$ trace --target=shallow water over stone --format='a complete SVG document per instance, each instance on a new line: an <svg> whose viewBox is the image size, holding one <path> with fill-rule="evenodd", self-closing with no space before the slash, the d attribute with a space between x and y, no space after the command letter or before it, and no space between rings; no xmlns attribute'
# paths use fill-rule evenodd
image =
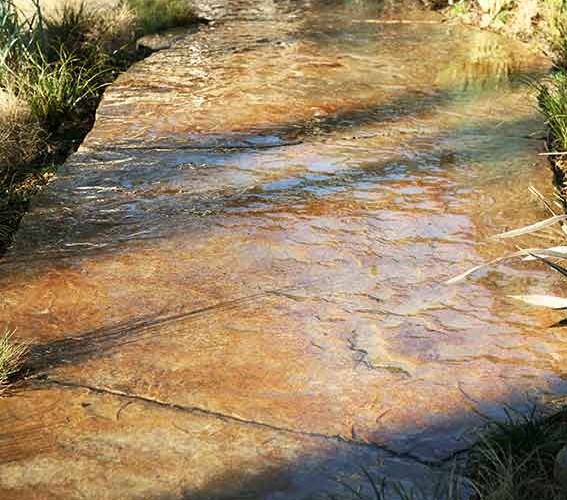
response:
<svg viewBox="0 0 567 500"><path fill-rule="evenodd" d="M496 36L441 22L439 17L409 9L387 9L372 3L250 1L200 6L215 21L133 67L106 92L95 127L79 150L35 203L0 271L1 319L34 343L30 369L37 379L0 403L0 498L299 499L339 488L333 477L359 482L361 464L376 474L421 485L468 443L468 429L481 421L479 414L500 416L503 403L522 408L533 398L564 392L565 329L548 327L562 317L511 304L507 294L548 292L559 285L537 264L502 266L460 286L448 287L442 281L481 261L501 255L507 247L486 239L489 235L545 217L542 206L528 197L529 184L550 195L552 175L537 154L543 128L524 78L544 72L547 65L520 46Z"/></svg>

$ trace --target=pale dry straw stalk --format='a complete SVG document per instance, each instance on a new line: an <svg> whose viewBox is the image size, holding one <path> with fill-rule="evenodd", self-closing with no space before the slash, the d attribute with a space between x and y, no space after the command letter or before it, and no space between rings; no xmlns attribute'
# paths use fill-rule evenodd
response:
<svg viewBox="0 0 567 500"><path fill-rule="evenodd" d="M24 343L14 340L14 332L10 330L5 330L0 336L0 394L9 382L11 377L17 373L21 368L26 355L28 352L28 346Z"/></svg>
<svg viewBox="0 0 567 500"><path fill-rule="evenodd" d="M39 123L34 118L27 104L10 91L0 89L0 178L13 174L19 166L34 159L40 150L42 142L42 130Z"/></svg>

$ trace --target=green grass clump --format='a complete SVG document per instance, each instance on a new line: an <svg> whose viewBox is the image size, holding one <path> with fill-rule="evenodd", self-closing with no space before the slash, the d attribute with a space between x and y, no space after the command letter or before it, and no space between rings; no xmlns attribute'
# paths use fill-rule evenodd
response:
<svg viewBox="0 0 567 500"><path fill-rule="evenodd" d="M11 377L17 373L20 369L28 351L27 346L14 340L12 331L7 330L2 334L0 336L0 390L5 387L9 382Z"/></svg>
<svg viewBox="0 0 567 500"><path fill-rule="evenodd" d="M553 150L557 150L563 152L567 152L567 70L560 69L546 81L536 85L538 97L539 108L544 115L550 132L550 145Z"/></svg>
<svg viewBox="0 0 567 500"><path fill-rule="evenodd" d="M328 494L329 498L335 500L538 500L565 500L567 495L555 476L555 464L557 455L567 443L567 408L547 417L535 410L526 415L509 412L505 422L491 422L479 436L477 443L469 451L467 461L448 469L432 490L408 488L398 483L378 478L363 468L358 481L354 482L352 474L349 482L338 481L345 489L345 494Z"/></svg>
<svg viewBox="0 0 567 500"><path fill-rule="evenodd" d="M5 41L3 56L0 60L0 87L10 90L16 98L27 105L33 115L49 133L56 131L58 124L84 101L96 95L108 80L106 74L111 69L104 65L105 52L89 39L89 31L94 22L94 14L86 10L83 3L75 6L65 5L53 18L44 18L38 3L36 15L30 19L23 17L10 0L0 0L0 39Z"/></svg>
<svg viewBox="0 0 567 500"><path fill-rule="evenodd" d="M175 27L182 26L195 22L196 16L194 11L187 0L127 0L127 5L131 7L135 13L140 28L144 34L154 33Z"/></svg>
<svg viewBox="0 0 567 500"><path fill-rule="evenodd" d="M49 62L40 56L30 57L21 65L16 84L17 94L27 102L32 113L49 131L56 131L59 124L64 118L72 114L77 107L90 98L96 97L106 82L106 74L109 70L103 64L89 65L83 64L80 59L62 51L55 62Z"/></svg>
<svg viewBox="0 0 567 500"><path fill-rule="evenodd" d="M10 64L14 64L17 57L26 51L31 49L36 43L40 41L42 29L41 20L41 9L37 3L37 15L30 19L23 18L12 0L0 0L0 71L5 70Z"/></svg>
<svg viewBox="0 0 567 500"><path fill-rule="evenodd" d="M567 412L563 411L549 417L540 416L535 411L526 416L509 414L507 422L492 424L489 430L471 450L470 459L471 475L480 500L558 500L566 498L554 476L554 465L557 454L567 443Z"/></svg>

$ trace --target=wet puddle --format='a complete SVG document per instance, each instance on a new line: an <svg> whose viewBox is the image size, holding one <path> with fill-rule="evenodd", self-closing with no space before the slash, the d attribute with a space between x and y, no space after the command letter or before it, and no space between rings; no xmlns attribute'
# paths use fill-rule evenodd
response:
<svg viewBox="0 0 567 500"><path fill-rule="evenodd" d="M0 317L34 343L30 370L43 381L0 401L0 494L9 498L298 499L337 488L333 476L357 481L360 465L397 480L421 483L468 443L468 432L484 415L501 416L504 403L520 408L543 395L563 393L566 331L548 327L561 318L510 302L509 293L542 293L559 287L553 276L536 264L502 266L460 286L448 287L442 281L481 261L501 255L507 247L487 239L489 235L546 217L542 205L527 195L530 184L551 195L551 174L540 156L542 125L525 79L546 71L546 64L521 46L494 35L442 22L430 13L390 9L372 2L242 2L200 6L215 21L135 66L106 91L95 127L81 148L36 201L0 271Z"/></svg>

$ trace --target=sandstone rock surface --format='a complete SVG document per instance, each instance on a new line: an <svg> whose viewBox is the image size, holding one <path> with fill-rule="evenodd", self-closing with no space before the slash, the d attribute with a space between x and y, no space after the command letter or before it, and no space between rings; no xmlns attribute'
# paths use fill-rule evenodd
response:
<svg viewBox="0 0 567 500"><path fill-rule="evenodd" d="M363 3L339 5L315 2L240 2L201 5L202 12L214 21L133 67L106 91L93 131L34 205L0 271L0 318L33 344L29 379L0 403L0 499L300 499L342 489L333 478L365 484L359 468L419 486L433 479L452 456L467 447L467 429L481 421L480 413L497 416L503 402L521 406L529 395L564 391L565 333L544 328L559 318L508 303L507 293L529 293L554 283L541 268L510 266L458 287L446 287L441 281L480 261L500 254L503 249L485 238L503 227L535 220L539 210L525 200L529 183L544 191L550 176L536 158L539 121L522 77L544 71L546 63L495 36L437 22L378 23L398 15Z"/></svg>

